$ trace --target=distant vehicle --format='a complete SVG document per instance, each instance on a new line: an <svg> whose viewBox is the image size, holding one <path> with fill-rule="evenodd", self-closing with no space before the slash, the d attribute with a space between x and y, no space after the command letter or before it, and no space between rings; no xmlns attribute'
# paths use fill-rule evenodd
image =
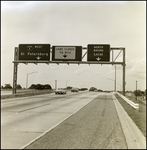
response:
<svg viewBox="0 0 147 150"><path fill-rule="evenodd" d="M92 86L89 90L89 91L93 91L97 90L97 88L93 87Z"/></svg>
<svg viewBox="0 0 147 150"><path fill-rule="evenodd" d="M71 89L71 92L78 92L80 90L78 88L74 87Z"/></svg>
<svg viewBox="0 0 147 150"><path fill-rule="evenodd" d="M55 92L55 94L66 94L67 91L62 89L57 89L53 92Z"/></svg>

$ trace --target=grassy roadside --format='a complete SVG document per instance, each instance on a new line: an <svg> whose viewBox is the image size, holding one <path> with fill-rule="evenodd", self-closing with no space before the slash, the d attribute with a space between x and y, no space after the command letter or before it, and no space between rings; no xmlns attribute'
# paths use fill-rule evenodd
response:
<svg viewBox="0 0 147 150"><path fill-rule="evenodd" d="M138 100L139 105L139 109L138 111L136 110L131 106L117 94L115 94L115 95L117 99L120 103L131 118L138 127L145 137L146 137L146 105L143 103L139 101Z"/></svg>

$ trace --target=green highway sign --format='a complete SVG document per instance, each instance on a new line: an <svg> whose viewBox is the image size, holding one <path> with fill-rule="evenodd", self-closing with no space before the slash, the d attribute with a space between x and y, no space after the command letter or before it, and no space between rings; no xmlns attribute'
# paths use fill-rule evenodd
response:
<svg viewBox="0 0 147 150"><path fill-rule="evenodd" d="M38 60L37 61L41 60L45 60L49 61L50 59L50 44L19 44L19 56L18 60L36 60L34 61Z"/></svg>
<svg viewBox="0 0 147 150"><path fill-rule="evenodd" d="M110 45L108 44L88 44L87 53L87 61L110 61Z"/></svg>

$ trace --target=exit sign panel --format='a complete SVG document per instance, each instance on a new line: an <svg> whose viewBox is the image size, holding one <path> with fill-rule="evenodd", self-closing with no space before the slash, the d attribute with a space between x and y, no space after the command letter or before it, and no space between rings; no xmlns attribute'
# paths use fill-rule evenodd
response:
<svg viewBox="0 0 147 150"><path fill-rule="evenodd" d="M41 60L45 60L49 61L50 59L50 44L19 44L19 58L17 59L22 60L36 60L34 61L39 60L37 61Z"/></svg>
<svg viewBox="0 0 147 150"><path fill-rule="evenodd" d="M81 61L82 59L82 46L52 46L52 60L55 61Z"/></svg>
<svg viewBox="0 0 147 150"><path fill-rule="evenodd" d="M87 61L110 61L110 45L108 44L88 44L88 46L87 50L88 48L87 53Z"/></svg>

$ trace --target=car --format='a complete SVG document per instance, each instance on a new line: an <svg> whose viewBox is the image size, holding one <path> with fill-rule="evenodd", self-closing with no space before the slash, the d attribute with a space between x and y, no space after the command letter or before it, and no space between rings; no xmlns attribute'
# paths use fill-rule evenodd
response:
<svg viewBox="0 0 147 150"><path fill-rule="evenodd" d="M78 88L74 87L71 89L71 92L78 92L80 90Z"/></svg>
<svg viewBox="0 0 147 150"><path fill-rule="evenodd" d="M55 94L66 94L67 91L62 89L57 89L53 92L55 92Z"/></svg>

